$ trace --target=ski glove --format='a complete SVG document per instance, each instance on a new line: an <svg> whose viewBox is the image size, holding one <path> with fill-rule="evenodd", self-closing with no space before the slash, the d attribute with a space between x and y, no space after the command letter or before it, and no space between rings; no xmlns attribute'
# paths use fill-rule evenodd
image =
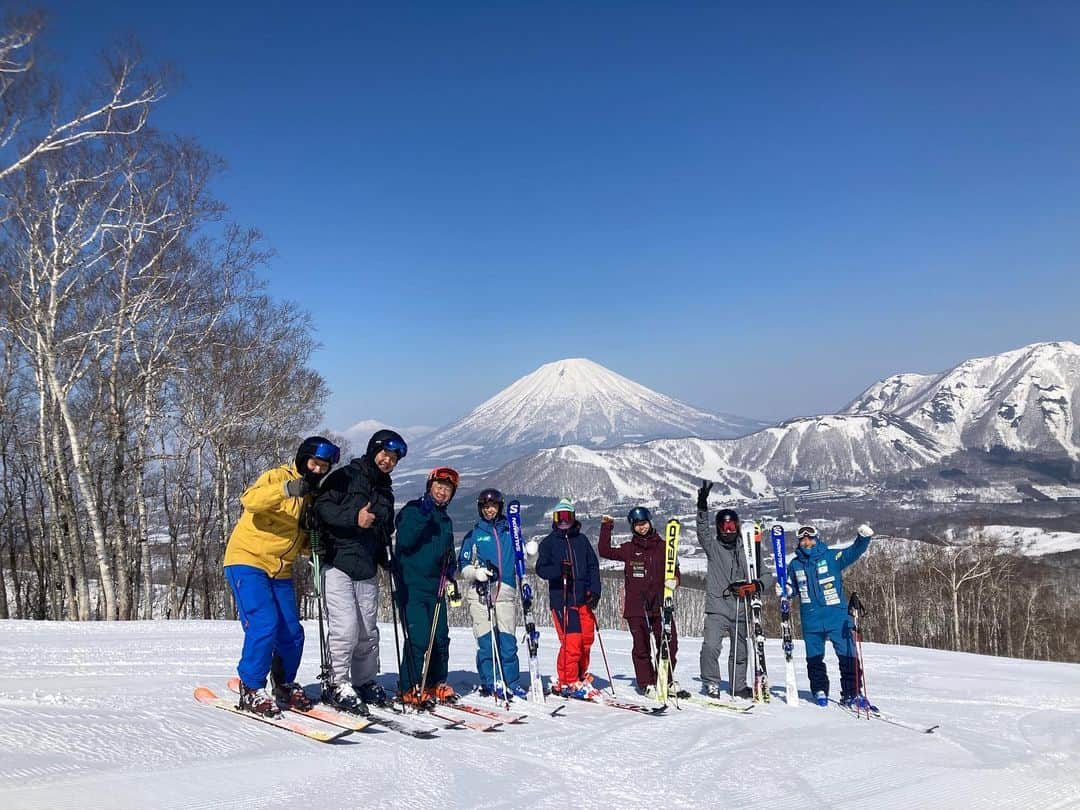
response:
<svg viewBox="0 0 1080 810"><path fill-rule="evenodd" d="M473 576L476 582L485 583L489 580L489 573L487 569L476 565Z"/></svg>
<svg viewBox="0 0 1080 810"><path fill-rule="evenodd" d="M708 497L714 483L703 479L702 484L697 493L697 506L698 510L707 510L708 506Z"/></svg>
<svg viewBox="0 0 1080 810"><path fill-rule="evenodd" d="M529 540L525 545L525 552L527 556L532 557L537 556L539 549L539 544L534 540Z"/></svg>
<svg viewBox="0 0 1080 810"><path fill-rule="evenodd" d="M857 531L858 537L868 538L873 536L874 532L872 528L867 524L863 524L858 527Z"/></svg>
<svg viewBox="0 0 1080 810"><path fill-rule="evenodd" d="M600 599L600 594L587 593L585 603L591 611L595 611L599 605Z"/></svg>
<svg viewBox="0 0 1080 810"><path fill-rule="evenodd" d="M427 515L431 513L435 506L433 498L429 494L425 494L421 499L419 507L422 514Z"/></svg>
<svg viewBox="0 0 1080 810"><path fill-rule="evenodd" d="M311 490L311 486L305 478L289 479L284 484L285 497L292 498L301 498L307 495Z"/></svg>
<svg viewBox="0 0 1080 810"><path fill-rule="evenodd" d="M664 585L667 590L674 591L678 584L675 578L665 580Z"/></svg>

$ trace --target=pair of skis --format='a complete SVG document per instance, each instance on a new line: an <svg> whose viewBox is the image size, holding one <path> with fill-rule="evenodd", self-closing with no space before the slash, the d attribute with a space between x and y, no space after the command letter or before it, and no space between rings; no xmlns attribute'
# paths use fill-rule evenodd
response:
<svg viewBox="0 0 1080 810"><path fill-rule="evenodd" d="M656 689L658 702L667 704L670 694L670 687L673 680L673 671L671 663L670 647L671 631L674 614L674 588L669 586L668 582L674 582L676 578L677 557L681 526L680 522L673 518L667 522L665 529L664 586L661 614L661 639L658 652Z"/></svg>
<svg viewBox="0 0 1080 810"><path fill-rule="evenodd" d="M753 698L754 702L769 702L771 697L769 687L765 651L765 638L761 616L761 596L759 587L754 589L750 596L744 599L748 639L753 638L753 663L754 667ZM760 545L760 527L755 522L743 527L741 535L744 554L746 575L748 583L760 583L759 572L761 562Z"/></svg>

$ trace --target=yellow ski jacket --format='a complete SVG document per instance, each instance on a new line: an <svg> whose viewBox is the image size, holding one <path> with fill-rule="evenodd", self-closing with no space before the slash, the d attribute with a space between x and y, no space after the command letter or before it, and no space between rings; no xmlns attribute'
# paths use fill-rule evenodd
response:
<svg viewBox="0 0 1080 810"><path fill-rule="evenodd" d="M307 533L299 528L299 520L306 498L288 498L283 487L286 482L300 477L292 463L269 469L239 497L244 510L231 534L225 552L223 565L247 565L263 569L272 578L286 579L292 576L292 565L297 556L308 548Z"/></svg>

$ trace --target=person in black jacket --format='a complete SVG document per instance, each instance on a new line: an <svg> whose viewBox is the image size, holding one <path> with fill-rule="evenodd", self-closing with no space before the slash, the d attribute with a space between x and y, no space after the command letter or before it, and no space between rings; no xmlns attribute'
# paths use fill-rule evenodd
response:
<svg viewBox="0 0 1080 810"><path fill-rule="evenodd" d="M379 590L378 567L388 565L388 547L394 528L394 499L390 473L407 451L407 445L399 434L391 430L378 430L369 440L366 453L328 476L324 481L314 507L324 546L323 591L327 624L327 641L332 671L333 683L327 696L331 704L349 711L366 713L366 703L387 704L386 692L374 680L380 669L377 612Z"/></svg>

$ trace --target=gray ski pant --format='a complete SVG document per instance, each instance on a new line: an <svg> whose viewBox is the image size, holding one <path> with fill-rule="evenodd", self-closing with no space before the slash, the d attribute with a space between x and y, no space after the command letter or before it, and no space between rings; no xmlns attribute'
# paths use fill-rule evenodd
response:
<svg viewBox="0 0 1080 810"><path fill-rule="evenodd" d="M699 662L701 678L706 685L712 684L721 685L722 678L719 662L724 637L729 640L728 674L729 682L734 684L734 690L738 691L747 685L747 637L744 617L740 614L738 623L732 618L708 612L705 616L703 640Z"/></svg>
<svg viewBox="0 0 1080 810"><path fill-rule="evenodd" d="M378 576L365 580L355 580L336 568L328 567L323 571L323 587L327 628L327 642L335 683L350 683L358 687L374 680L380 669L379 654L379 630L377 624L377 612L379 589Z"/></svg>

